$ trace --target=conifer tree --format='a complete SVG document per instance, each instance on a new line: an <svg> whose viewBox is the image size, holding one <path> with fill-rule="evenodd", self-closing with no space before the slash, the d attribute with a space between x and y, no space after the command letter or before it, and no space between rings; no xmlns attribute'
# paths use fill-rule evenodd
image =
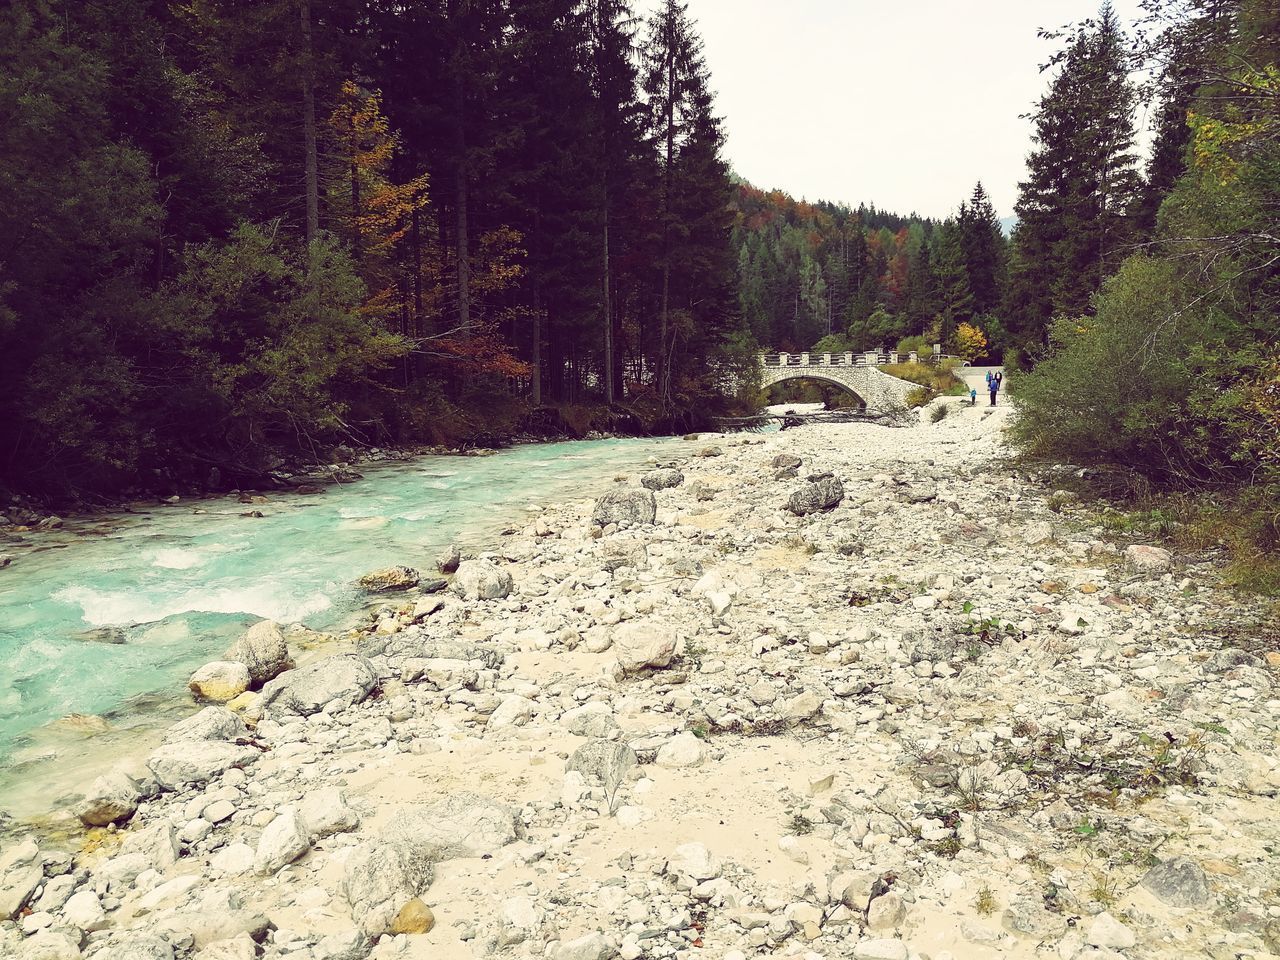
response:
<svg viewBox="0 0 1280 960"><path fill-rule="evenodd" d="M1104 4L1097 21L1080 29L1068 44L1050 89L1040 101L1035 117L1034 149L1028 160L1028 178L1020 185L1009 291L1005 311L1011 332L1024 343L1042 340L1053 315L1080 316L1090 309L1090 298L1124 254L1131 233L1127 215L1139 184L1133 151L1135 91L1129 79L1124 39L1111 6Z"/></svg>
<svg viewBox="0 0 1280 960"><path fill-rule="evenodd" d="M979 314L990 313L997 308L1002 293L1005 253L1005 243L999 219L980 181L976 186L967 204L961 206L958 225L975 312Z"/></svg>

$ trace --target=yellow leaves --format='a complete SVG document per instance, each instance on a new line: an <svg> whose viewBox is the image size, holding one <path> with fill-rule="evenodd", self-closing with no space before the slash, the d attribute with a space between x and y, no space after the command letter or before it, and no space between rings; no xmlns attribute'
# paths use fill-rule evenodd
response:
<svg viewBox="0 0 1280 960"><path fill-rule="evenodd" d="M1194 111L1188 112L1188 124L1192 131L1192 153L1195 166L1210 175L1222 186L1228 185L1239 177L1242 157L1247 155L1250 145L1275 135L1280 122L1275 105L1280 96L1280 68L1272 65L1260 70L1249 70L1241 73L1232 81L1238 98L1222 107L1219 115L1210 115Z"/></svg>
<svg viewBox="0 0 1280 960"><path fill-rule="evenodd" d="M984 332L978 326L963 321L958 326L954 336L955 345L957 354L966 360L973 361L985 355L987 351L988 342Z"/></svg>

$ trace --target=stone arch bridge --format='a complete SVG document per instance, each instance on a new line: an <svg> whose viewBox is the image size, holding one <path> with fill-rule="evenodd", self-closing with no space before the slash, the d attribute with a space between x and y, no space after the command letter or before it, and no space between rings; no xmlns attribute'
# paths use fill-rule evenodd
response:
<svg viewBox="0 0 1280 960"><path fill-rule="evenodd" d="M789 380L811 379L832 383L852 393L864 402L868 414L887 413L905 407L907 394L917 385L876 369L881 362L897 362L897 358L876 354L812 354L808 353L792 354L759 354L762 389Z"/></svg>

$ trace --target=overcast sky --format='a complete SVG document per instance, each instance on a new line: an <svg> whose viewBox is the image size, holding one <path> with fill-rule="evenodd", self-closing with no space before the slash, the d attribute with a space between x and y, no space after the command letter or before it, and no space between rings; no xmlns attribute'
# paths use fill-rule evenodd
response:
<svg viewBox="0 0 1280 960"><path fill-rule="evenodd" d="M864 201L896 212L941 217L951 213L981 179L1002 218L1011 214L1029 145L1030 123L1019 116L1028 112L1046 87L1047 75L1038 72L1054 47L1036 36L1037 27L1055 27L1096 14L1100 0L688 0L690 14L697 20L728 138L726 155L737 173L762 188L781 188L796 196L856 204ZM1113 5L1126 24L1134 17L1138 0L1115 0ZM637 0L641 13L656 6L656 0Z"/></svg>

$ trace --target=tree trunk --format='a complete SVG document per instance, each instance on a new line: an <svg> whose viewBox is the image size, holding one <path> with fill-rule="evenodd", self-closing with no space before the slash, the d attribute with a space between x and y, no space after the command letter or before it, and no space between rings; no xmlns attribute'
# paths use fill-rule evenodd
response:
<svg viewBox="0 0 1280 960"><path fill-rule="evenodd" d="M672 168L674 153L675 73L674 26L668 9L667 36L667 90L665 144L665 162L663 178L663 252L659 358L658 368L659 396L664 405L670 400L671 390L668 349L670 286L670 219Z"/></svg>
<svg viewBox="0 0 1280 960"><path fill-rule="evenodd" d="M452 71L453 142L455 185L456 245L456 268L457 290L456 311L459 336L465 340L471 333L469 290L470 272L468 222L468 165L465 123L466 97L463 69L466 58L465 41L461 18L468 0L449 0L449 16L454 35L454 45Z"/></svg>
<svg viewBox="0 0 1280 960"><path fill-rule="evenodd" d="M541 239L540 226L540 212L537 208L536 198L530 249L531 259L535 265L531 272L532 286L532 307L531 382L531 400L536 407L542 404L542 320L541 273L537 265Z"/></svg>
<svg viewBox="0 0 1280 960"><path fill-rule="evenodd" d="M358 272L360 268L362 256L360 222L360 186L358 165L353 160L350 170L351 183L352 225L352 258Z"/></svg>
<svg viewBox="0 0 1280 960"><path fill-rule="evenodd" d="M319 229L318 183L312 30L311 17L311 0L300 0L300 14L303 55L302 75L306 218L305 234L308 245L316 238Z"/></svg>
<svg viewBox="0 0 1280 960"><path fill-rule="evenodd" d="M603 328L603 385L606 404L612 404L616 397L614 380L613 359L614 348L613 331L613 315L611 294L610 244L608 205L606 200L602 235L603 245L603 281L602 290Z"/></svg>

